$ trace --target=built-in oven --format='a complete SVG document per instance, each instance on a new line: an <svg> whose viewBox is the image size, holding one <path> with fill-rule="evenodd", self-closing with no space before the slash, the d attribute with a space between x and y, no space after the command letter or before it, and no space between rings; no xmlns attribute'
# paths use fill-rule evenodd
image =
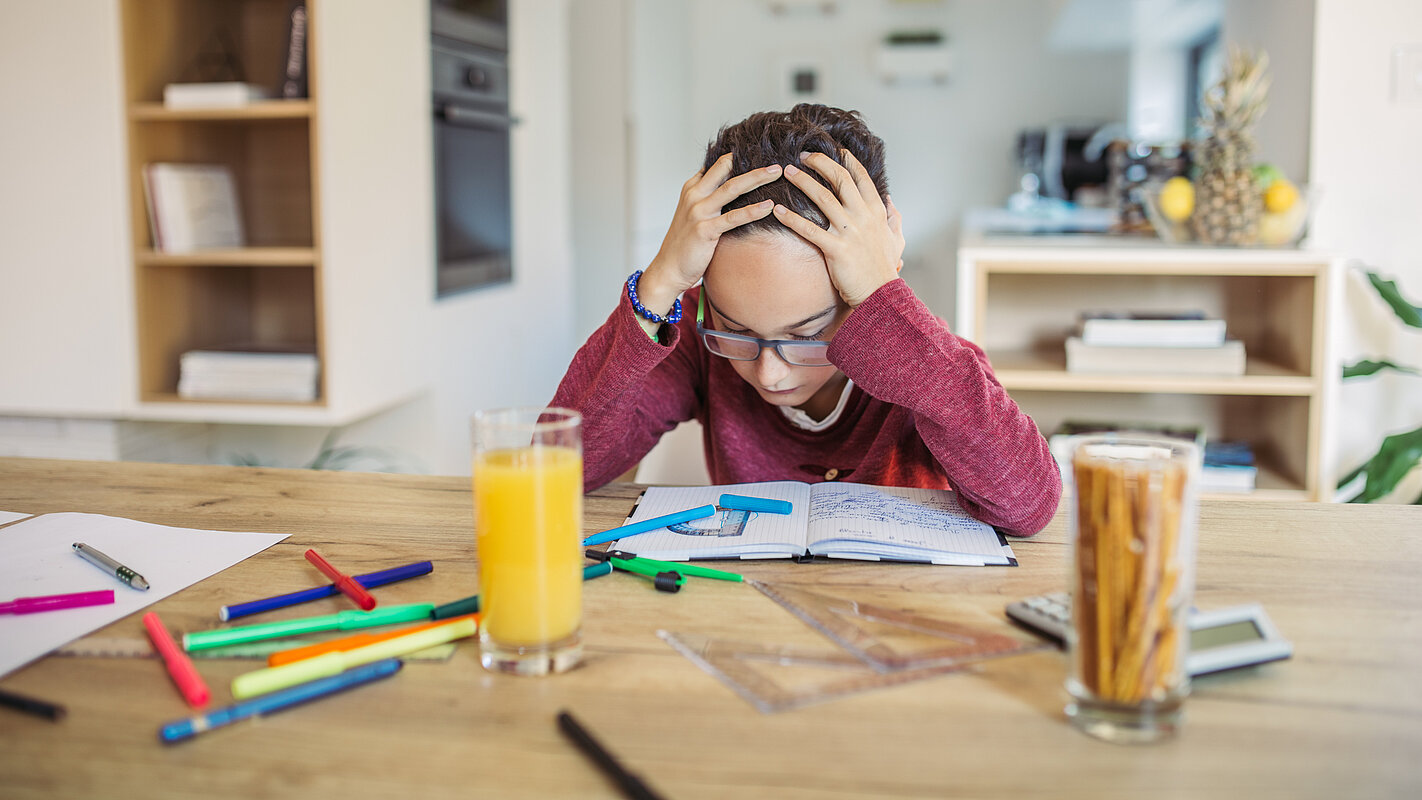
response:
<svg viewBox="0 0 1422 800"><path fill-rule="evenodd" d="M436 226L437 297L512 280L512 216L509 84L505 3L492 0L431 0L431 47L434 171Z"/></svg>

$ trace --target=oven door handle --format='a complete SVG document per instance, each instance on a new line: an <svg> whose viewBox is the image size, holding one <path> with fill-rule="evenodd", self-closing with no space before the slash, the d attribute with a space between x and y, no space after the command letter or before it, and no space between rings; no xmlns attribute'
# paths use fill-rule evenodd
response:
<svg viewBox="0 0 1422 800"><path fill-rule="evenodd" d="M517 123L517 119L509 114L478 110L452 104L445 104L439 108L438 112L440 117L448 123L464 127L507 130Z"/></svg>

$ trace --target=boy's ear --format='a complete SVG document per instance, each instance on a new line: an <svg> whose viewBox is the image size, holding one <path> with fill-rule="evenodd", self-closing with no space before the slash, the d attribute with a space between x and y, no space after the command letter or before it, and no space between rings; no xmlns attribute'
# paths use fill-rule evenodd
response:
<svg viewBox="0 0 1422 800"><path fill-rule="evenodd" d="M900 272L903 268L904 264L902 257L898 262L896 269L896 272Z"/></svg>

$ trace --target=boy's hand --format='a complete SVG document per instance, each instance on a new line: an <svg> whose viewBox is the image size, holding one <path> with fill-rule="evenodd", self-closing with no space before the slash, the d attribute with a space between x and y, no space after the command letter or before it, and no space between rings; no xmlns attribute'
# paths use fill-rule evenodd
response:
<svg viewBox="0 0 1422 800"><path fill-rule="evenodd" d="M805 193L824 213L830 224L829 229L824 229L787 208L777 205L774 211L780 221L820 249L825 258L831 279L842 298L852 308L856 307L882 286L896 278L901 267L905 242L902 232L902 218L891 202L882 201L867 171L848 150L841 150L844 166L822 153L801 153L801 162L824 177L834 189L828 189L803 170L791 165L785 168L785 177Z"/></svg>
<svg viewBox="0 0 1422 800"><path fill-rule="evenodd" d="M669 311L675 298L701 280L713 255L720 236L729 230L769 215L773 204L771 200L721 213L723 207L744 193L780 178L783 169L777 164L731 177L732 156L728 153L721 157L707 170L698 172L684 184L673 220L658 253L639 281L638 295L644 306L655 313L664 314Z"/></svg>

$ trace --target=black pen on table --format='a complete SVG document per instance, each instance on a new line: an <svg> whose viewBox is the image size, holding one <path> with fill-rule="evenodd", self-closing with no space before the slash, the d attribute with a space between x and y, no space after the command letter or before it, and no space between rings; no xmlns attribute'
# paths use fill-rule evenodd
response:
<svg viewBox="0 0 1422 800"><path fill-rule="evenodd" d="M8 707L55 721L62 719L66 713L66 709L62 706L50 702L0 689L0 706Z"/></svg>
<svg viewBox="0 0 1422 800"><path fill-rule="evenodd" d="M662 800L662 796L658 794L649 787L635 774L629 771L566 711L560 711L557 716L558 725L561 731L576 744L579 749L616 782L618 786L627 797L636 800Z"/></svg>

